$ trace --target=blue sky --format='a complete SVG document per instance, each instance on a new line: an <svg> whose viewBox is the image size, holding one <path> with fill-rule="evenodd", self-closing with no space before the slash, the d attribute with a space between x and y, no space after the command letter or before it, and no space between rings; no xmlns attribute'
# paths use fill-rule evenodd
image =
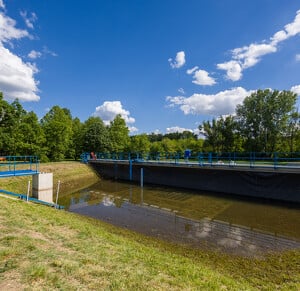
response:
<svg viewBox="0 0 300 291"><path fill-rule="evenodd" d="M224 1L216 0L154 0L148 1L138 0L94 1L44 0L0 0L0 88L8 101L18 97L26 110L33 110L42 118L53 105L70 108L73 117L79 117L83 121L93 115L100 116L107 124L118 113L122 115L133 133L167 132L196 129L201 122L221 115L234 113L234 107L255 90L269 88L281 90L292 90L300 95L300 2L293 0L228 0Z"/></svg>

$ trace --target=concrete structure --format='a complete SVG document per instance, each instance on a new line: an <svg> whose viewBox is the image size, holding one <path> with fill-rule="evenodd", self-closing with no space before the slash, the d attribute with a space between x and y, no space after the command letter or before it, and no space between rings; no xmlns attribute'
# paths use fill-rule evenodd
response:
<svg viewBox="0 0 300 291"><path fill-rule="evenodd" d="M154 184L191 189L204 191L219 192L238 195L300 203L300 173L299 169L292 169L282 168L278 169L270 168L259 169L259 168L219 166L203 166L187 164L174 164L120 161L94 160L88 162L97 172L102 177L141 182L142 178L144 183ZM143 175L141 178L141 168L143 168Z"/></svg>
<svg viewBox="0 0 300 291"><path fill-rule="evenodd" d="M32 184L32 196L37 199L45 202L52 203L53 203L53 173L41 173L33 175Z"/></svg>

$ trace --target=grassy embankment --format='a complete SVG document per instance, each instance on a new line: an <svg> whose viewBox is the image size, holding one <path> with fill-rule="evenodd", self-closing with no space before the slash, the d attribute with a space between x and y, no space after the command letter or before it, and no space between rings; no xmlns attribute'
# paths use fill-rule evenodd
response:
<svg viewBox="0 0 300 291"><path fill-rule="evenodd" d="M56 190L58 180L62 181L61 182L60 187L60 192L62 195L71 193L77 190L87 187L93 183L97 182L98 178L96 174L88 167L84 164L77 162L61 162L57 163L43 163L39 165L39 171L44 172L53 173L54 194ZM21 176L23 177L3 178L0 179L0 189L2 189L20 194L26 194L27 190L28 181L31 180L31 176Z"/></svg>
<svg viewBox="0 0 300 291"><path fill-rule="evenodd" d="M283 253L258 259L232 257L222 254L208 251L192 250L183 246L178 246L163 242L112 226L103 222L42 206L15 200L0 197L0 290L45 289L61 289L65 290L80 289L100 289L153 290L250 290L263 289L300 290L300 251ZM53 170L61 167L64 172L57 171L54 177L65 182L65 191L74 190L75 186L69 187L73 182L77 172L81 173L83 179L86 172L86 177L95 177L86 166L72 163L67 166L63 163L45 165ZM1 179L1 188L18 192L9 181L5 181L11 188L4 187Z"/></svg>

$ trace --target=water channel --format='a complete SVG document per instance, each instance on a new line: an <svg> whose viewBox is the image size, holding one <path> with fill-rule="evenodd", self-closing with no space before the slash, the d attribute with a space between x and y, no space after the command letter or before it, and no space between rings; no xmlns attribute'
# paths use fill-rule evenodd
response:
<svg viewBox="0 0 300 291"><path fill-rule="evenodd" d="M61 198L59 204L64 205L66 210L105 221L115 225L173 242L186 244L194 247L216 249L224 252L247 256L254 256L262 254L300 248L300 205L285 204L263 200L249 199L215 193L207 193L155 186L140 187L135 185L107 180L102 181L88 188Z"/></svg>

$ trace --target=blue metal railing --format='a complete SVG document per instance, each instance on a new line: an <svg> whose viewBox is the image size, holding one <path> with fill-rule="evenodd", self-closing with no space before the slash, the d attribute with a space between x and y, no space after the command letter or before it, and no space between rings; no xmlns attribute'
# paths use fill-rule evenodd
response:
<svg viewBox="0 0 300 291"><path fill-rule="evenodd" d="M27 175L31 175L39 172L39 160L37 156L0 156L0 177L19 176Z"/></svg>
<svg viewBox="0 0 300 291"><path fill-rule="evenodd" d="M185 152L159 152L155 153L151 152L150 153L134 152L124 152L120 153L83 153L81 156L83 162L87 162L90 160L101 160L124 161L158 163L169 163L181 165L184 164L202 166L213 166L218 167L225 166L230 167L269 168L291 168L300 169L300 152L289 153L287 152L262 153L254 152L234 152L224 153L202 152L196 153L190 152L190 155L187 156Z"/></svg>

